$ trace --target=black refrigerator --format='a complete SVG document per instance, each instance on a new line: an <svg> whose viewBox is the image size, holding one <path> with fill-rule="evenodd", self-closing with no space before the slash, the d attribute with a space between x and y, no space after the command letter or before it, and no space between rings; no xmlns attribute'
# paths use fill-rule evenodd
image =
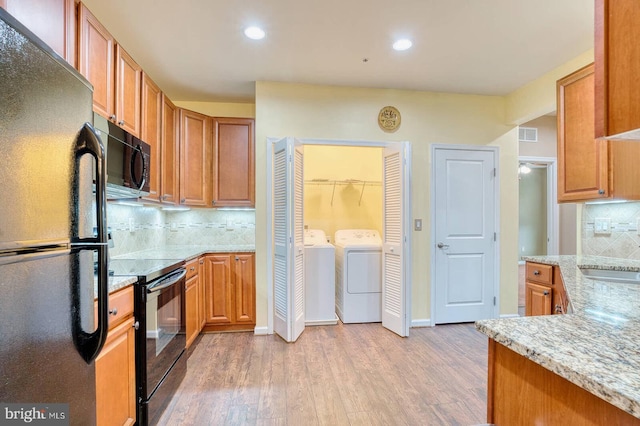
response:
<svg viewBox="0 0 640 426"><path fill-rule="evenodd" d="M60 424L95 425L95 359L105 341L107 330L107 251L104 148L92 128L92 87L82 76L4 10L0 8L0 424L9 424L8 420L42 419L61 420ZM98 303L98 313L94 319L94 298Z"/></svg>

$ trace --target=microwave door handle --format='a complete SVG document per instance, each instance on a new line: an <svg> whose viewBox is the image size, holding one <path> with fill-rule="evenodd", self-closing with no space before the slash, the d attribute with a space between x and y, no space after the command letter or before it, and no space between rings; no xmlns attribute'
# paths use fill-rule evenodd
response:
<svg viewBox="0 0 640 426"><path fill-rule="evenodd" d="M82 238L76 234L72 239L72 247L75 251L86 250L98 250L98 264L97 273L98 287L97 291L98 319L95 331L88 333L82 329L78 306L74 307L73 340L78 351L84 360L89 364L99 353L103 346L106 339L108 327L108 247L106 219L106 163L104 146L92 126L86 122L75 141L74 166L74 180L75 184L74 191L79 191L80 158L87 154L93 157L96 167L95 189L96 195L96 206L97 236L93 238ZM76 305L80 304L79 296L73 298ZM73 199L77 199L77 192Z"/></svg>
<svg viewBox="0 0 640 426"><path fill-rule="evenodd" d="M146 182L146 169L147 167L143 151L141 145L138 144L134 149L134 152L131 158L131 162L130 167L131 175L133 182L138 190L142 189ZM141 176L141 180L138 180L138 176L136 176L135 169L135 165L136 159L139 154L141 161L142 165Z"/></svg>

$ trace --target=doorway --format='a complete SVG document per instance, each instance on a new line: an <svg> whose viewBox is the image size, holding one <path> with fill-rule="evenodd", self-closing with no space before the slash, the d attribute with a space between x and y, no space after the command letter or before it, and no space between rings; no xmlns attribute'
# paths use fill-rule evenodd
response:
<svg viewBox="0 0 640 426"><path fill-rule="evenodd" d="M498 177L497 168L498 148L455 145L433 145L432 150L431 210L432 218L432 264L431 309L434 324L467 322L496 317L498 313L499 279L499 243L498 232L499 214Z"/></svg>
<svg viewBox="0 0 640 426"><path fill-rule="evenodd" d="M294 342L304 328L304 321L300 321L300 313L305 307L298 302L304 299L304 286L300 284L304 274L301 243L303 234L303 228L304 180L303 162L305 145L317 145L382 147L382 190L383 196L382 211L382 325L401 336L408 336L410 320L411 269L411 247L410 218L411 210L410 181L411 145L407 142L340 141L286 138L282 139L267 138L267 185L274 189L267 199L267 234L270 241L267 256L274 260L268 264L268 285L267 289L269 332L275 331L287 341Z"/></svg>

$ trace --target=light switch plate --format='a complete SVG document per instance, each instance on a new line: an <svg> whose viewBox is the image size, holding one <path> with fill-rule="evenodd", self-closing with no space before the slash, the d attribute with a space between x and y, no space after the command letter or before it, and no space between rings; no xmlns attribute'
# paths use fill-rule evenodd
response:
<svg viewBox="0 0 640 426"><path fill-rule="evenodd" d="M421 231L422 229L422 219L415 219L414 222L414 230L417 231Z"/></svg>
<svg viewBox="0 0 640 426"><path fill-rule="evenodd" d="M594 234L611 234L611 219L609 218L595 218L594 221Z"/></svg>

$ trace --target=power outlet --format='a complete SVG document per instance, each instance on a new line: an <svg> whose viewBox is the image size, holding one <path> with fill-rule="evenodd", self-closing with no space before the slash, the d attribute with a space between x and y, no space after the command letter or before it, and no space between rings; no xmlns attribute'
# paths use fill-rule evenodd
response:
<svg viewBox="0 0 640 426"><path fill-rule="evenodd" d="M611 234L611 219L609 218L595 218L594 223L594 234Z"/></svg>

